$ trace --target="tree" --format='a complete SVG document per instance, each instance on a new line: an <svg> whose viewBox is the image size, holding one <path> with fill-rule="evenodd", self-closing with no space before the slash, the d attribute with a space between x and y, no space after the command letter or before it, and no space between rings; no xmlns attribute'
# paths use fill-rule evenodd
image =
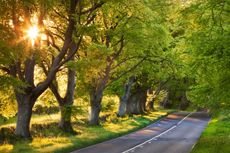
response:
<svg viewBox="0 0 230 153"><path fill-rule="evenodd" d="M53 82L49 86L54 95L55 96L60 108L61 116L59 124L59 127L65 131L70 132L74 131L71 125L71 117L72 107L74 100L74 95L76 83L76 70L73 68L71 68L71 63L80 58L80 54L73 56L76 51L78 53L79 50L83 50L81 48L80 42L84 43L85 42L84 35L87 35L87 28L93 23L91 23L95 17L96 11L99 8L105 3L101 1L90 2L84 1L86 2L79 2L79 4L76 8L76 11L78 15L77 21L78 25L78 29L76 29L75 33L73 36L76 41L77 38L78 42L75 47L71 48L67 56L71 57L68 62L66 67L67 69L67 84L66 91L64 97L61 96L61 93L59 89L57 75ZM63 18L65 19L66 18L62 16L66 16L65 12L62 11L65 9L59 9L54 12L53 17L55 16L57 21L61 19L59 18ZM47 66L43 64L42 67L45 73L48 74L47 70ZM55 34L63 37L61 32L57 30ZM59 25L56 25L55 29L59 29ZM83 9L85 8L90 8L87 10ZM64 73L60 76L63 77ZM59 46L55 46L53 47L57 47ZM62 81L64 80L59 80Z"/></svg>
<svg viewBox="0 0 230 153"><path fill-rule="evenodd" d="M81 79L90 96L91 111L90 120L90 124L99 124L99 116L102 98L104 90L114 82L131 72L143 63L146 59L149 51L143 47L147 43L149 48L149 44L151 40L153 33L155 34L155 29L149 35L146 28L153 28L155 25L151 25L150 21L145 21L140 18L144 17L146 14L150 13L148 8L146 8L144 4L140 2L136 2L129 6L128 0L123 2L111 3L107 3L103 6L95 19L94 24L95 27L92 28L93 33L88 36L88 50L83 58L78 62L76 67L81 68L78 70ZM144 13L139 13L138 9L146 9ZM158 27L154 27L158 30ZM129 8L127 11L127 7ZM158 42L156 39L156 43Z"/></svg>
<svg viewBox="0 0 230 153"><path fill-rule="evenodd" d="M130 97L131 91L132 86L135 81L135 77L133 76L131 76L130 78L129 76L128 83L125 84L124 88L124 92L122 96L120 96L120 101L118 111L118 113L117 113L119 117L121 117L125 115L126 114L126 110L127 102Z"/></svg>
<svg viewBox="0 0 230 153"><path fill-rule="evenodd" d="M9 2L1 1L1 6L3 6L5 13L0 17L3 19L1 25L8 30L9 28L12 32L14 37L11 37L10 41L4 41L4 43L8 45L14 52L14 58L10 65L2 65L1 69L7 73L12 77L23 82L27 86L18 86L14 88L15 96L17 101L18 107L16 130L16 135L24 137L30 137L30 133L29 129L30 121L32 113L32 109L37 99L50 85L55 77L58 70L67 62L72 58L76 51L77 50L73 48L78 48L80 40L74 40L73 35L76 30L75 14L77 13L75 8L79 4L79 0L70 0L65 3L66 8L68 16L68 20L62 30L64 31L64 40L61 48L59 50L56 46L54 41L52 41L52 35L47 34L48 39L51 44L53 49L56 49L55 54L52 49L45 50L46 52L42 52L41 45L42 36L35 37L35 33L32 33L31 37L33 46L32 47L29 39L25 36L25 32L30 33L26 31L33 23L38 27L37 31L41 29L40 33L45 31L47 25L53 23L48 16L50 12L54 11L56 5L61 4L57 1L21 1L13 0ZM35 84L34 75L35 66L40 64L45 61L49 61L50 68L47 71L47 76L44 80L39 83ZM52 57L52 60L43 57L49 57L50 53ZM37 21L32 21L36 18L32 18L37 15ZM46 25L44 24L45 18L48 23Z"/></svg>
<svg viewBox="0 0 230 153"><path fill-rule="evenodd" d="M123 116L126 112L127 102L128 106L135 105L135 110L141 110L140 106L144 106L145 109L146 98L142 98L143 100L141 105L135 104L138 101L135 97L146 97L146 91L152 87L154 88L161 80L165 80L167 75L169 77L172 72L171 67L173 67L172 61L170 60L174 58L169 57L170 53L169 44L171 38L167 28L163 13L162 8L165 8L164 2L159 3L154 1L151 3L144 3L145 8L142 7L143 16L142 17L144 21L142 29L146 32L145 35L147 37L140 37L141 39L135 44L131 43L130 48L134 48L133 46L137 47L139 51L144 50L143 55L147 57L139 67L134 70L125 77L126 81L123 79L117 82L121 83L114 83L110 89L120 97L120 101L118 113L119 116ZM139 95L137 94L142 92L135 91L134 87L138 85L139 84L136 90L140 90L141 87L143 87L143 96ZM129 82L130 78L134 76L138 80L134 82L133 81ZM118 85L120 87L125 86L123 92L118 89ZM132 102L128 103L129 98L133 98ZM134 113L140 113L145 111L137 111ZM135 32L132 31L134 37ZM133 92L134 97L131 96ZM145 14L147 11L149 14ZM124 86L124 82L127 82ZM124 68L128 66L124 66ZM147 17L148 19L144 18Z"/></svg>
<svg viewBox="0 0 230 153"><path fill-rule="evenodd" d="M197 106L204 107L216 108L225 107L229 107L228 103L229 95L228 89L230 84L229 81L229 42L229 19L228 14L230 6L228 1L220 1L207 0L200 2L195 0L190 6L185 9L183 16L186 22L186 41L187 45L186 50L188 55L191 57L189 62L191 73L194 78L194 84L189 93L189 98L196 103Z"/></svg>

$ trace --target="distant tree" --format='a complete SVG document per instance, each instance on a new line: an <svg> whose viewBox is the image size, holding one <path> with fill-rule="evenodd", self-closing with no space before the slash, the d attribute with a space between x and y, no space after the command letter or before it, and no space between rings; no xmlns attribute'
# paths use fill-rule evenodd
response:
<svg viewBox="0 0 230 153"><path fill-rule="evenodd" d="M185 42L187 47L185 48L190 60L189 59L190 72L194 79L194 84L189 93L189 97L197 106L214 108L229 107L229 102L230 95L228 91L230 84L229 56L230 54L229 46L230 42L229 36L230 32L229 23L229 15L230 3L227 1L220 1L206 0L204 1L193 1L190 6L186 8L183 12L183 20L185 21L186 33L186 40Z"/></svg>

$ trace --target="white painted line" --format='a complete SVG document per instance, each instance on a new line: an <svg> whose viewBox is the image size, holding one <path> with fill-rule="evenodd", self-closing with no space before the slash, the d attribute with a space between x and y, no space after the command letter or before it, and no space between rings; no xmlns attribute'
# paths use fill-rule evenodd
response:
<svg viewBox="0 0 230 153"><path fill-rule="evenodd" d="M162 135L175 128L176 128L175 124L174 126L160 134L142 143L134 147L122 152L123 153L128 153L128 152L133 150L153 140L154 140Z"/></svg>
<svg viewBox="0 0 230 153"><path fill-rule="evenodd" d="M185 119L189 117L192 113L189 113L188 115L184 117L181 121L177 123L178 124L173 126L167 130L152 138L148 140L147 140L144 142L131 148L127 150L122 152L123 153L127 153L131 151L132 153L133 151L133 150L141 146L142 146L147 143L152 142L150 141L155 140L159 137L172 130L182 123Z"/></svg>
<svg viewBox="0 0 230 153"><path fill-rule="evenodd" d="M184 117L181 121L176 124L179 125L193 113L189 113L186 117Z"/></svg>
<svg viewBox="0 0 230 153"><path fill-rule="evenodd" d="M123 135L123 136L112 139L98 143L90 146L88 146L84 148L79 149L71 152L72 153L82 151L87 149L92 148L100 144L102 144L106 142L112 142L124 137L125 137L130 134L132 134L138 131L133 131L135 132L132 132L126 135ZM171 114L168 114L167 115L163 117L160 119L159 119L155 122L151 124L144 128L148 128L156 124L157 124L164 119L169 115ZM170 113L172 114L174 113ZM142 130L141 128L140 130Z"/></svg>

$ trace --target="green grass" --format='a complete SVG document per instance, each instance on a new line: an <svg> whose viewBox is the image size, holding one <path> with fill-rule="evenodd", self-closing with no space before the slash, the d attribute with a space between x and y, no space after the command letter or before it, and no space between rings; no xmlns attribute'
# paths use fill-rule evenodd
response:
<svg viewBox="0 0 230 153"><path fill-rule="evenodd" d="M198 142L193 149L191 153L230 153L230 113L229 111L225 112L222 112L218 115L212 119L208 126L202 134L201 137Z"/></svg>
<svg viewBox="0 0 230 153"><path fill-rule="evenodd" d="M117 118L115 113L111 114L106 119L100 126L89 126L85 123L86 118L82 117L75 118L73 126L77 134L75 135L68 134L61 132L57 125L58 114L54 114L51 116L47 116L47 115L39 117L37 116L33 116L31 129L33 138L33 140L7 141L0 145L0 152L9 153L9 152L18 153L43 153L54 152L61 153L73 151L73 150L84 147L107 140L113 138L117 137L136 130L141 128L149 124L167 114L164 110L159 112L153 112L147 115L135 115L132 117ZM1 127L7 127L14 126L14 124L6 124Z"/></svg>

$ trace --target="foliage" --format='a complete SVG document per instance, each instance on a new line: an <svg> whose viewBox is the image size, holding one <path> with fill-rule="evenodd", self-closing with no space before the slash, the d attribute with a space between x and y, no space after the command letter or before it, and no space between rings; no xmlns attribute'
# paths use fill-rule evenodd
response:
<svg viewBox="0 0 230 153"><path fill-rule="evenodd" d="M230 31L229 24L229 11L230 7L229 2L225 1L219 1L207 0L200 2L196 2L184 11L184 15L187 20L186 29L187 27L186 35L187 39L186 42L188 45L187 52L190 57L189 61L189 65L191 69L191 75L193 75L195 82L189 94L191 99L199 105L202 106L208 106L213 108L220 107L229 107L229 102L230 96L228 91L230 83L229 56L230 55L229 48L230 41L229 38Z"/></svg>
<svg viewBox="0 0 230 153"><path fill-rule="evenodd" d="M4 92L0 91L0 116L2 116L6 118L9 118L15 116L15 115L17 111L17 106L15 101L14 94L9 92L8 90L8 92Z"/></svg>

